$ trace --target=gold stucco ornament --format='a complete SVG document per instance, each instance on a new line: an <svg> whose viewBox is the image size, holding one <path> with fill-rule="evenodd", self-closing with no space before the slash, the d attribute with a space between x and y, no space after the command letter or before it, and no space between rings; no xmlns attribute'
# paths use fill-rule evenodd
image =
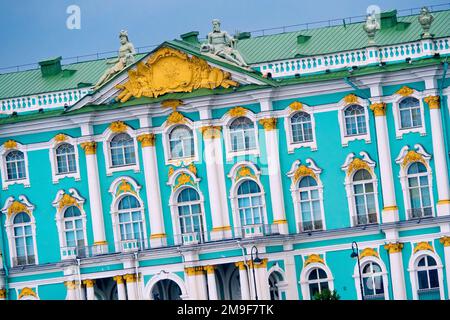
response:
<svg viewBox="0 0 450 320"><path fill-rule="evenodd" d="M73 206L79 207L79 205L76 199L70 195L68 194L64 194L59 203L59 210L60 210L66 207Z"/></svg>
<svg viewBox="0 0 450 320"><path fill-rule="evenodd" d="M347 104L353 104L358 102L358 96L357 96L354 94L348 94L348 95L344 97L344 102Z"/></svg>
<svg viewBox="0 0 450 320"><path fill-rule="evenodd" d="M214 89L220 87L228 88L238 86L237 82L231 80L231 73L210 66L206 61L195 56L190 57L186 54L182 52L168 47L165 47L158 50L150 56L146 62L139 62L135 70L129 70L128 73L129 78L127 82L115 87L123 91L116 98L122 102L126 102L132 97L138 98L143 97L157 97L167 93L184 92L192 92L193 90L202 88L209 89Z"/></svg>
<svg viewBox="0 0 450 320"><path fill-rule="evenodd" d="M428 96L423 100L428 104L429 108L430 109L439 109L440 107L440 97L438 96Z"/></svg>
<svg viewBox="0 0 450 320"><path fill-rule="evenodd" d="M94 141L90 142L87 142L81 143L81 146L83 150L84 150L87 155L92 155L96 154L96 151L97 143Z"/></svg>
<svg viewBox="0 0 450 320"><path fill-rule="evenodd" d="M312 254L308 256L305 261L304 264L305 267L310 264L313 263L318 263L325 264L323 259L317 254Z"/></svg>
<svg viewBox="0 0 450 320"><path fill-rule="evenodd" d="M415 162L419 162L425 165L426 167L426 162L422 155L418 153L414 150L410 150L406 155L403 160L402 165L404 167L408 166L410 164Z"/></svg>
<svg viewBox="0 0 450 320"><path fill-rule="evenodd" d="M385 116L386 114L386 104L383 102L377 102L379 103L374 103L370 105L370 108L373 112L375 116Z"/></svg>
<svg viewBox="0 0 450 320"><path fill-rule="evenodd" d="M372 173L372 170L368 163L358 158L355 158L350 164L348 167L347 174L349 176L354 172L362 169L366 170L370 173Z"/></svg>
<svg viewBox="0 0 450 320"><path fill-rule="evenodd" d="M120 121L115 121L110 124L110 128L112 132L116 133L120 133L128 131L127 130L127 126L124 122Z"/></svg>
<svg viewBox="0 0 450 320"><path fill-rule="evenodd" d="M24 212L28 214L30 214L30 212L28 208L22 203L16 200L16 201L13 202L8 209L8 217L9 217L14 214L21 213L19 212Z"/></svg>
<svg viewBox="0 0 450 320"><path fill-rule="evenodd" d="M168 116L167 121L167 125L178 124L185 123L186 120L184 116L180 113L176 111L174 111Z"/></svg>
<svg viewBox="0 0 450 320"><path fill-rule="evenodd" d="M390 254L396 253L400 253L402 250L404 246L403 243L398 242L396 243L389 243L384 246L384 247L389 253Z"/></svg>
<svg viewBox="0 0 450 320"><path fill-rule="evenodd" d="M116 192L116 196L122 193L129 193L136 194L132 186L127 180L123 179L122 179L120 184Z"/></svg>
<svg viewBox="0 0 450 320"><path fill-rule="evenodd" d="M17 142L13 140L9 140L4 143L4 148L7 149L13 149L17 148Z"/></svg>
<svg viewBox="0 0 450 320"><path fill-rule="evenodd" d="M360 259L365 258L363 257L368 257L372 256L374 257L378 257L378 254L376 250L372 248L365 248L365 250L364 248L360 254Z"/></svg>
<svg viewBox="0 0 450 320"><path fill-rule="evenodd" d="M439 240L441 244L445 247L450 246L450 236L444 236L439 239Z"/></svg>
<svg viewBox="0 0 450 320"><path fill-rule="evenodd" d="M412 95L414 91L414 90L406 86L404 86L396 92L398 94L405 97L408 96Z"/></svg>
<svg viewBox="0 0 450 320"><path fill-rule="evenodd" d="M65 134L59 133L61 134L57 134L54 138L55 142L63 142L67 140L68 138Z"/></svg>
<svg viewBox="0 0 450 320"><path fill-rule="evenodd" d="M29 296L34 296L32 297L37 298L37 294L33 291L34 290L28 287L26 287L21 290L19 295L18 297L19 301L22 297Z"/></svg>
<svg viewBox="0 0 450 320"><path fill-rule="evenodd" d="M250 177L255 178L255 176L252 172L250 168L245 166L245 167L240 168L237 173L235 181L236 181L244 177Z"/></svg>
<svg viewBox="0 0 450 320"><path fill-rule="evenodd" d="M184 185L191 182L191 177L187 174L183 173L178 177L177 182L177 183L174 187L174 189L176 189L183 185Z"/></svg>
<svg viewBox="0 0 450 320"><path fill-rule="evenodd" d="M235 117L241 117L246 115L248 111L248 110L242 107L238 106L233 108L228 111L229 115L234 118Z"/></svg>
<svg viewBox="0 0 450 320"><path fill-rule="evenodd" d="M301 111L303 109L303 105L302 103L298 101L293 101L295 102L292 102L289 106L292 111Z"/></svg>
<svg viewBox="0 0 450 320"><path fill-rule="evenodd" d="M306 176L310 176L315 179L317 178L316 175L312 169L304 165L300 165L295 172L294 177L295 184L296 183L302 178Z"/></svg>
<svg viewBox="0 0 450 320"><path fill-rule="evenodd" d="M179 106L184 104L185 103L181 100L175 99L169 99L171 100L166 100L161 103L162 107L168 108L172 108L173 111L176 111L176 108Z"/></svg>
<svg viewBox="0 0 450 320"><path fill-rule="evenodd" d="M415 247L413 252L415 253L419 251L426 250L428 250L434 252L434 250L433 248L428 242L424 241L423 242L419 242Z"/></svg>
<svg viewBox="0 0 450 320"><path fill-rule="evenodd" d="M277 127L277 118L267 118L259 120L259 122L263 127L264 129L268 131L275 130Z"/></svg>
<svg viewBox="0 0 450 320"><path fill-rule="evenodd" d="M194 174L195 175L197 175L197 167L192 163L188 166L188 170Z"/></svg>
<svg viewBox="0 0 450 320"><path fill-rule="evenodd" d="M201 127L200 130L205 140L206 139L213 139L220 138L221 134L222 127L220 126L204 126L206 127Z"/></svg>

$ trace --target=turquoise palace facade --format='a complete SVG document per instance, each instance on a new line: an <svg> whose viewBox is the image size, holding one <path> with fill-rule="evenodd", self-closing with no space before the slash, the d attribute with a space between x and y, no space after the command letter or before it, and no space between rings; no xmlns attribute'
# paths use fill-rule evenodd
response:
<svg viewBox="0 0 450 320"><path fill-rule="evenodd" d="M121 32L122 48L114 65L98 60L62 65L60 57L40 62L37 69L0 74L0 97L1 247L0 300L42 299L73 300L253 299L308 300L326 289L336 290L342 299L450 299L450 285L449 86L447 58L450 52L450 10L431 12L423 8L419 14L400 17L395 10L368 17L366 22L255 37L243 31L230 41L216 20L206 44L198 39L198 32L189 32L146 53L135 54L126 32ZM358 251L361 271L352 253Z"/></svg>

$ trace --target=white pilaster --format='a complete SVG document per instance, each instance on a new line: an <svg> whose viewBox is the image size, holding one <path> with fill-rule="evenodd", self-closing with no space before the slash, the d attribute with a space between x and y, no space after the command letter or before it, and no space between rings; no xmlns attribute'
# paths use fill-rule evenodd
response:
<svg viewBox="0 0 450 320"><path fill-rule="evenodd" d="M126 295L126 291L123 277L119 275L112 278L114 279L112 280L116 281L117 285L118 296L118 300L127 300Z"/></svg>
<svg viewBox="0 0 450 320"><path fill-rule="evenodd" d="M94 280L84 280L83 283L85 285L86 289L86 300L95 300L94 285Z"/></svg>
<svg viewBox="0 0 450 320"><path fill-rule="evenodd" d="M299 298L297 285L298 281L296 274L295 259L293 255L291 254L286 254L284 261L285 265L285 273L286 279L284 279L287 284L286 297L287 300L298 300ZM288 246L284 246L284 250L293 250L292 245Z"/></svg>
<svg viewBox="0 0 450 320"><path fill-rule="evenodd" d="M216 284L215 270L214 266L206 266L205 268L207 276L208 292L208 296L209 300L218 300L217 283Z"/></svg>
<svg viewBox="0 0 450 320"><path fill-rule="evenodd" d="M75 281L66 281L64 283L67 289L67 293L66 300L78 300L77 293L76 294L77 286Z"/></svg>
<svg viewBox="0 0 450 320"><path fill-rule="evenodd" d="M203 300L208 300L208 292L204 267L199 266L195 267L185 267L185 274L187 278L189 295L190 299Z"/></svg>
<svg viewBox="0 0 450 320"><path fill-rule="evenodd" d="M249 300L250 298L250 290L249 285L248 274L247 269L243 261L241 261L234 264L238 267L239 271L240 284L241 290L241 299L244 300Z"/></svg>
<svg viewBox="0 0 450 320"><path fill-rule="evenodd" d="M139 136L137 140L141 142L142 150L142 154L146 187L146 192L150 221L151 234L150 239L150 243L151 247L160 247L166 245L166 238L163 215L159 178L155 144L155 135L150 133L146 133Z"/></svg>
<svg viewBox="0 0 450 320"><path fill-rule="evenodd" d="M385 249L389 251L390 268L391 272L392 285L394 300L406 300L406 291L402 255L403 243L396 243L390 243L385 245Z"/></svg>
<svg viewBox="0 0 450 320"><path fill-rule="evenodd" d="M126 287L128 296L128 300L136 300L138 299L137 292L137 287L136 289L137 282L136 275L134 274L127 274L123 276L123 278L126 282Z"/></svg>
<svg viewBox="0 0 450 320"><path fill-rule="evenodd" d="M440 237L440 241L444 247L444 258L445 264L444 268L446 273L447 285L447 296L450 297L450 236L445 236L441 238Z"/></svg>

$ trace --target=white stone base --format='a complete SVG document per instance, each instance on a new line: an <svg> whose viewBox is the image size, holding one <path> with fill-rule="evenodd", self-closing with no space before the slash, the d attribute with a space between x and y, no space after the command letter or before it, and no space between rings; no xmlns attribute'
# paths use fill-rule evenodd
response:
<svg viewBox="0 0 450 320"><path fill-rule="evenodd" d="M437 208L437 216L446 216L450 215L450 203L446 203L446 201L442 201L442 203L439 203L438 201Z"/></svg>
<svg viewBox="0 0 450 320"><path fill-rule="evenodd" d="M398 221L398 208L397 210L393 210L391 209L387 210L383 209L382 214L382 223L390 223Z"/></svg>
<svg viewBox="0 0 450 320"><path fill-rule="evenodd" d="M165 247L167 244L167 238L165 237L157 237L153 238L150 238L150 247L152 248Z"/></svg>
<svg viewBox="0 0 450 320"><path fill-rule="evenodd" d="M108 252L108 247L107 243L101 243L95 244L94 242L94 245L92 249L92 255L96 255L107 254Z"/></svg>
<svg viewBox="0 0 450 320"><path fill-rule="evenodd" d="M210 232L211 240L211 241L215 241L220 240L227 239L231 238L232 234L231 233L231 229L227 229L223 230L213 230Z"/></svg>

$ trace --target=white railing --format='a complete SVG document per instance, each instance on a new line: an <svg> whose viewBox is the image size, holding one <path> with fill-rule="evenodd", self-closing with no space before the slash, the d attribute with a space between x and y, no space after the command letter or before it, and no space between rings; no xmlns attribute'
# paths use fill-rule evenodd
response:
<svg viewBox="0 0 450 320"><path fill-rule="evenodd" d="M257 68L264 74L270 73L273 78L288 77L299 75L318 73L322 73L328 70L332 70L377 64L381 62L391 63L400 62L404 62L406 58L416 59L429 57L437 53L444 55L450 54L450 38L442 38L440 39L426 39L415 42L378 47L374 46L363 49L333 53L324 55L311 56L252 65L253 68Z"/></svg>
<svg viewBox="0 0 450 320"><path fill-rule="evenodd" d="M46 93L35 95L0 100L0 114L10 114L14 112L21 113L31 111L36 111L40 109L47 109L60 108L66 105L71 106L81 99L89 92L90 88L85 88L81 89L76 89L56 92Z"/></svg>

